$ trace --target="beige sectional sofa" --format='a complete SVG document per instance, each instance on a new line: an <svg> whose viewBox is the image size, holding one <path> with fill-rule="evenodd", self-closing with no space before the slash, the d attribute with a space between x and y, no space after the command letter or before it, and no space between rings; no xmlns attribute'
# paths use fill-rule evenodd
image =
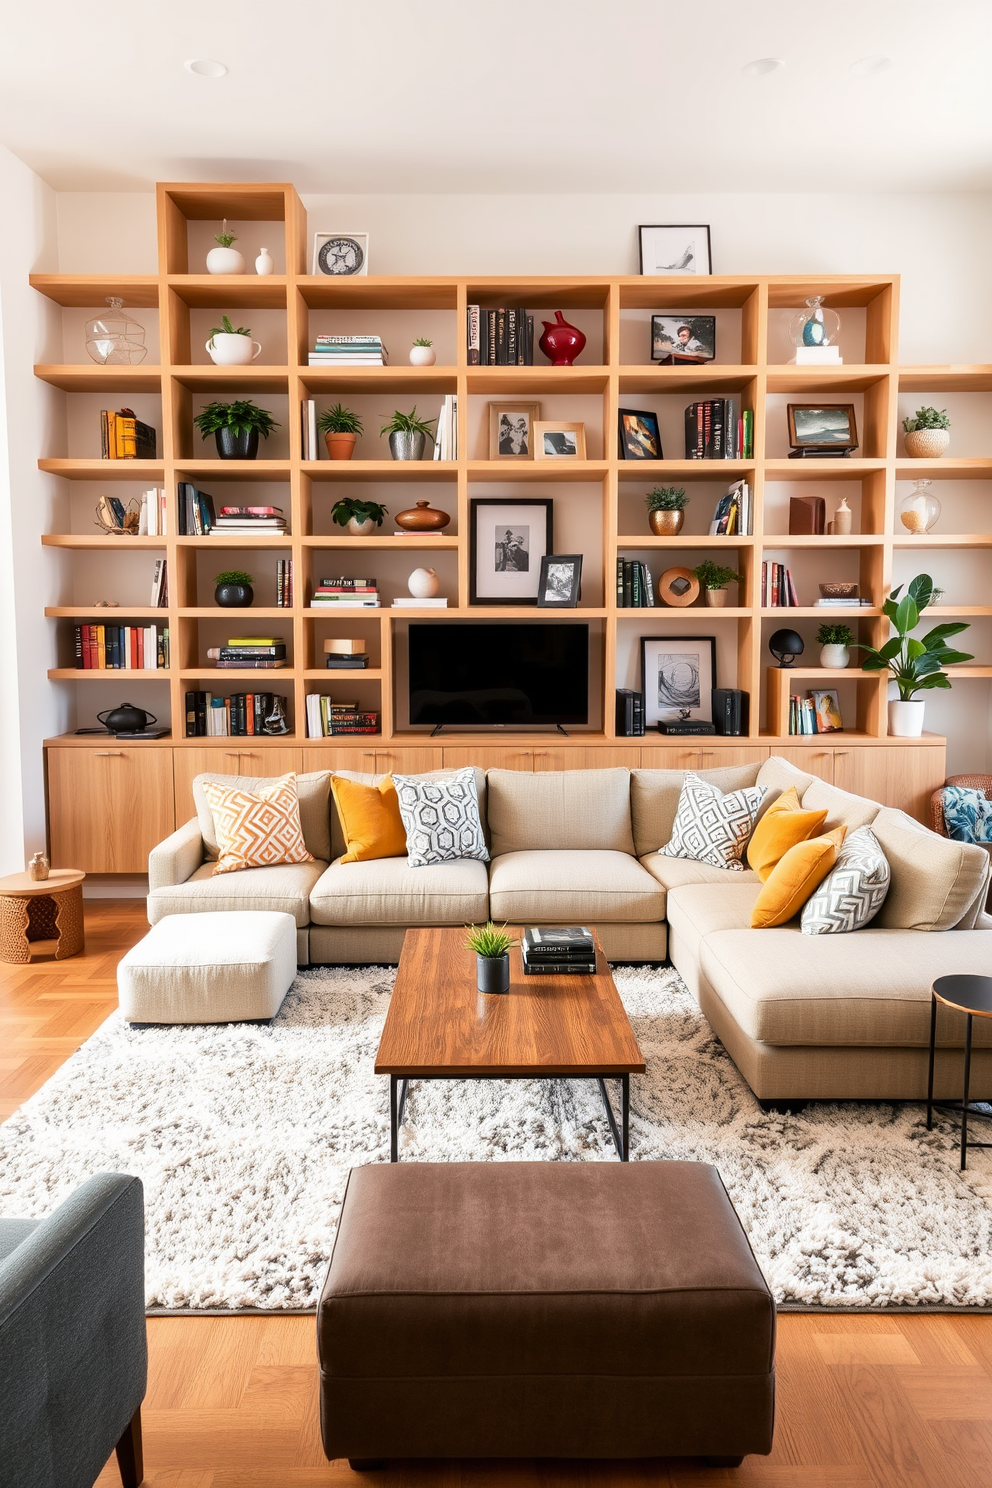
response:
<svg viewBox="0 0 992 1488"><path fill-rule="evenodd" d="M917 1099L925 1095L931 983L939 974L986 970L992 958L992 920L984 915L990 864L985 851L938 837L899 811L847 794L775 757L761 764L699 772L726 792L756 783L767 788L761 809L794 784L805 808L827 808L827 827L872 825L892 866L892 884L884 907L870 926L853 934L803 936L797 922L771 930L750 930L750 912L760 887L757 877L660 854L672 832L684 771L618 769L537 773L477 769L480 808L492 862L465 861L411 869L404 857L341 865L344 844L330 796L328 772L298 776L304 836L316 862L213 876L216 841L200 782L215 778L257 789L257 777L199 776L194 783L198 814L150 854L148 919L209 910L282 909L296 917L300 963L397 961L406 927L462 924L487 919L539 924L593 923L611 960L660 961L669 956L757 1096L769 1102L821 1098ZM944 1010L938 1024L937 1088L944 1097L959 1094L963 1020ZM992 1095L992 1025L977 1020L972 1085L976 1098Z"/></svg>

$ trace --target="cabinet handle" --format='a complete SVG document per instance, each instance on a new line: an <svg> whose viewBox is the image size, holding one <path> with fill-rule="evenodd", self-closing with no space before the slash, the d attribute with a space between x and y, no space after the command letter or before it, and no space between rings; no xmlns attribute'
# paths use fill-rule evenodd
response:
<svg viewBox="0 0 992 1488"><path fill-rule="evenodd" d="M701 750L700 753L701 758L712 757L715 751L711 750Z"/></svg>
<svg viewBox="0 0 992 1488"><path fill-rule="evenodd" d="M847 757L849 751L839 750L834 750L834 758Z"/></svg>
<svg viewBox="0 0 992 1488"><path fill-rule="evenodd" d="M122 757L124 751L115 751L103 750L94 752L97 757Z"/></svg>
<svg viewBox="0 0 992 1488"><path fill-rule="evenodd" d="M224 757L240 758L240 752L236 751L224 751Z"/></svg>
<svg viewBox="0 0 992 1488"><path fill-rule="evenodd" d="M362 751L363 758L375 758L375 752L373 751Z"/></svg>

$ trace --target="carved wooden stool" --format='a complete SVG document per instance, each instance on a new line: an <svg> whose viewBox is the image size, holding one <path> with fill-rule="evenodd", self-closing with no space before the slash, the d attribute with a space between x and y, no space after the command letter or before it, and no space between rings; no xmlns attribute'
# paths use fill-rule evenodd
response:
<svg viewBox="0 0 992 1488"><path fill-rule="evenodd" d="M84 950L84 929L81 885L86 875L81 870L52 870L47 880L35 881L23 873L0 878L0 960L10 963L28 963L34 956L51 955L58 961L72 956Z"/></svg>

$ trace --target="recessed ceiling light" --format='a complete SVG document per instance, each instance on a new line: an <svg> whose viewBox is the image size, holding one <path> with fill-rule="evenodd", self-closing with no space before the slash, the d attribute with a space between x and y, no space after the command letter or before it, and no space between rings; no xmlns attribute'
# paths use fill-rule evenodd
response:
<svg viewBox="0 0 992 1488"><path fill-rule="evenodd" d="M228 70L227 66L220 61L209 59L190 59L184 64L187 71L198 76L213 79L221 78L227 74Z"/></svg>
<svg viewBox="0 0 992 1488"><path fill-rule="evenodd" d="M745 75L753 77L760 77L771 73L785 66L784 60L774 57L764 57L750 62L743 66L742 70Z"/></svg>
<svg viewBox="0 0 992 1488"><path fill-rule="evenodd" d="M877 75L891 70L894 64L890 57L880 54L874 54L857 60L850 64L849 70L853 75L861 77Z"/></svg>

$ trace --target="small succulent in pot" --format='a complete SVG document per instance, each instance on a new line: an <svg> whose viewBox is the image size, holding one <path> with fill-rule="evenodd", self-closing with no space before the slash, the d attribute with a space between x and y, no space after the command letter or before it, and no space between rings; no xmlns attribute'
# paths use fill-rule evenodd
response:
<svg viewBox="0 0 992 1488"><path fill-rule="evenodd" d="M946 411L927 406L917 410L915 414L902 420L907 454L912 458L938 458L943 455L949 444L950 419Z"/></svg>
<svg viewBox="0 0 992 1488"><path fill-rule="evenodd" d="M222 459L253 459L257 457L259 437L267 439L274 430L280 426L269 411L248 400L236 400L230 404L218 401L207 404L193 420L203 439L215 435L218 456Z"/></svg>
<svg viewBox="0 0 992 1488"><path fill-rule="evenodd" d="M206 257L206 266L209 274L241 274L245 272L245 261L240 251L231 247L237 240L237 235L229 230L226 219L224 219L221 232L215 234L215 241L219 246L209 251Z"/></svg>
<svg viewBox="0 0 992 1488"><path fill-rule="evenodd" d="M422 460L427 438L434 440L432 426L436 421L432 419L426 420L418 417L415 405L409 415L395 410L389 421L380 429L380 436L388 435L390 451L394 460Z"/></svg>
<svg viewBox="0 0 992 1488"><path fill-rule="evenodd" d="M726 586L730 583L744 584L744 577L733 569L707 559L691 571L705 591L706 603L713 608L725 606L727 594Z"/></svg>
<svg viewBox="0 0 992 1488"><path fill-rule="evenodd" d="M343 527L353 536L365 536L372 535L377 527L381 526L388 508L380 503L349 497L342 497L335 502L331 512L332 522Z"/></svg>
<svg viewBox="0 0 992 1488"><path fill-rule="evenodd" d="M645 503L648 510L649 526L654 534L660 536L669 536L677 534L681 530L684 519L684 510L688 502L689 498L684 488L671 486L665 487L657 486L645 495Z"/></svg>
<svg viewBox="0 0 992 1488"><path fill-rule="evenodd" d="M409 360L412 365L420 365L425 366L434 365L436 361L436 356L431 339L418 337L413 341L411 350L409 354Z"/></svg>
<svg viewBox="0 0 992 1488"><path fill-rule="evenodd" d="M500 926L489 920L485 925L472 925L467 927L466 948L475 952L477 960L477 990L484 993L506 993L509 989L509 949L517 943L517 939L507 930L506 925Z"/></svg>
<svg viewBox="0 0 992 1488"><path fill-rule="evenodd" d="M254 581L252 574L239 570L225 570L215 576L215 601L219 606L235 608L248 607L253 603L254 595L252 586Z"/></svg>
<svg viewBox="0 0 992 1488"><path fill-rule="evenodd" d="M247 365L259 355L262 349L260 343L252 340L250 328L241 327L235 328L226 314L221 317L221 325L211 329L205 348L214 363L218 365Z"/></svg>
<svg viewBox="0 0 992 1488"><path fill-rule="evenodd" d="M322 412L317 421L318 432L324 433L328 456L331 460L346 460L352 457L357 439L364 433L363 423L355 411L338 402Z"/></svg>
<svg viewBox="0 0 992 1488"><path fill-rule="evenodd" d="M817 629L816 640L821 647L820 658L820 665L825 668L834 669L842 669L848 666L850 659L850 647L853 642L853 633L846 624L823 624Z"/></svg>

